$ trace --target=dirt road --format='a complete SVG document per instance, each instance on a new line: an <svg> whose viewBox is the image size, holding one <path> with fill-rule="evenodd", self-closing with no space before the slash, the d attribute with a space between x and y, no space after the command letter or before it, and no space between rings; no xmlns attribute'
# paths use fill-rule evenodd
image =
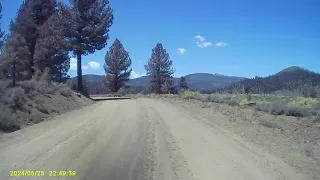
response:
<svg viewBox="0 0 320 180"><path fill-rule="evenodd" d="M52 179L125 180L156 179L160 180L181 179L215 180L224 179L250 180L277 179L306 179L292 168L258 148L248 146L233 134L227 133L219 127L210 127L184 112L180 108L168 103L151 99L131 99L127 100L103 101L82 109L58 116L54 120L35 125L7 135L0 136L0 179ZM21 171L26 170L43 171L45 176L31 177L10 177L10 171L14 170ZM59 171L66 171L67 175L69 171L75 171L76 175L72 177L59 176L54 178L48 175L59 175Z"/></svg>

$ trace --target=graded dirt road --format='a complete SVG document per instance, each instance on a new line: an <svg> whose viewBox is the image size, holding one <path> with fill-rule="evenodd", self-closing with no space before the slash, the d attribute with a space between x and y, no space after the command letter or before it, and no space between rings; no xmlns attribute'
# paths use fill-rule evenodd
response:
<svg viewBox="0 0 320 180"><path fill-rule="evenodd" d="M155 179L160 180L183 179L213 180L232 179L242 180L287 179L306 179L292 168L276 158L266 154L263 150L248 146L231 134L218 127L208 126L184 112L180 108L168 103L152 99L129 99L123 100L103 101L81 109L58 116L54 120L41 123L10 134L0 136L0 179L52 179L127 180ZM10 170L22 171L23 170L44 171L44 177L10 177ZM60 171L76 171L76 176L72 177L49 177L50 170L52 176L56 170L58 176Z"/></svg>

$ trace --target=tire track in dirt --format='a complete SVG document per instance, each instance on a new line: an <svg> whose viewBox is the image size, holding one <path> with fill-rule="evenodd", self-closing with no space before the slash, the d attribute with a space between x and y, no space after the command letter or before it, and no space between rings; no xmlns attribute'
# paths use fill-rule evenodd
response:
<svg viewBox="0 0 320 180"><path fill-rule="evenodd" d="M161 117L157 111L154 107L149 105L146 109L148 119L149 119L153 130L154 144L155 148L153 152L154 154L155 166L155 170L153 174L155 180L160 179L158 180L167 179L186 179L184 180L192 179L193 175L188 168L185 160L180 151L179 146L177 146L176 141L171 134L169 130Z"/></svg>

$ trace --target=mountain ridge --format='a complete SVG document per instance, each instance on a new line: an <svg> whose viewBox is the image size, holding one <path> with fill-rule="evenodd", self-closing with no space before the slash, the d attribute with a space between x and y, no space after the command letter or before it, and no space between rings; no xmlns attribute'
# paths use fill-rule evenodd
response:
<svg viewBox="0 0 320 180"><path fill-rule="evenodd" d="M217 74L205 73L194 73L183 76L186 78L190 90L205 91L203 92L209 91L213 91L218 88L241 80L246 79L243 77L229 76ZM103 75L102 75L86 74L88 75L83 75L83 77L87 82L89 89L97 88L101 89L103 85L102 81L103 79ZM134 87L144 88L150 80L149 76L142 76L134 79L130 79L126 84L126 85ZM178 82L179 78L174 76L173 81L174 86L178 86ZM77 77L70 78L74 84L77 84ZM88 91L93 92L93 89Z"/></svg>
<svg viewBox="0 0 320 180"><path fill-rule="evenodd" d="M294 92L298 94L303 94L303 96L309 96L306 94L310 94L311 89L317 87L315 86L320 86L320 74L297 66L291 66L284 69L272 75L265 77L257 77L249 79L245 79L235 83L229 85L223 88L218 89L217 92L222 92L235 93L243 91L244 88L249 89L253 93L259 94L262 93L273 93L281 91Z"/></svg>
<svg viewBox="0 0 320 180"><path fill-rule="evenodd" d="M206 93L218 92L225 93L234 93L243 92L243 87L249 87L252 93L273 93L277 91L284 91L282 90L291 91L306 91L302 89L311 89L309 87L320 86L320 74L298 66L291 66L284 69L275 74L264 77L247 78L234 76L228 76L216 73L194 73L188 74L183 77L185 77L189 87L189 89ZM102 83L103 75L87 74L89 75L83 75L87 82L92 93L98 93L95 91L99 91L104 88ZM143 89L150 79L148 76L142 76L142 77L131 79L125 84L129 86L141 90ZM178 87L178 82L179 78L175 77L173 79L173 84ZM76 76L70 79L76 84ZM100 90L93 90L98 89Z"/></svg>

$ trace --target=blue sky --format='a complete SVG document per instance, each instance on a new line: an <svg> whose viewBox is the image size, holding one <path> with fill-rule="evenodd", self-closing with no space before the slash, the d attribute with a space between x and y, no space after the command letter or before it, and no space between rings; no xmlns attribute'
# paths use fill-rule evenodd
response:
<svg viewBox="0 0 320 180"><path fill-rule="evenodd" d="M166 49L174 63L175 77L197 72L216 73L246 77L265 76L275 73L289 66L297 65L320 73L320 0L314 0L205 0L190 1L186 0L164 0L160 1L144 0L109 0L114 11L115 19L110 31L110 39L106 48L83 58L84 74L104 74L103 65L105 55L109 47L116 38L120 39L132 60L133 78L145 74L144 66L150 56L152 48L160 41ZM23 0L2 0L3 8L2 28L7 31L10 20L14 17L20 5ZM76 73L73 67L69 74L74 77Z"/></svg>

